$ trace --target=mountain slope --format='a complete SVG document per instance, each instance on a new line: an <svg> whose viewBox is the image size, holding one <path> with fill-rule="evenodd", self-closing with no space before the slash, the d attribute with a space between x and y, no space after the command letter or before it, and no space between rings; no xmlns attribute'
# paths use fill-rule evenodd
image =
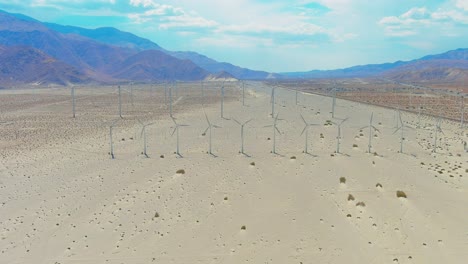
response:
<svg viewBox="0 0 468 264"><path fill-rule="evenodd" d="M160 51L151 50L141 52L126 59L119 67L113 76L120 79L148 81L163 80L181 80L185 81L202 80L208 75L208 72L199 67L189 60L182 61L166 54Z"/></svg>
<svg viewBox="0 0 468 264"><path fill-rule="evenodd" d="M207 76L207 72L194 64L166 55L152 53L147 57L148 53L138 54L138 50L109 45L94 40L86 37L74 34L63 34L44 26L35 20L4 12L0 12L0 21L8 21L7 25L1 25L0 30L0 45L9 46L27 46L41 51L56 60L80 69L92 79L103 82L140 81L155 80L162 76L176 80L201 80ZM145 66L139 70L135 70L136 65ZM156 76L149 76L152 72ZM33 72L30 76L36 76Z"/></svg>
<svg viewBox="0 0 468 264"><path fill-rule="evenodd" d="M103 43L115 46L132 49L140 51L145 50L163 50L160 46L153 42L149 40L142 38L130 33L121 31L115 28L109 27L105 27L94 29L88 29L79 27L69 26L65 26L52 23L44 23L48 28L59 32L65 34L73 34L83 36L94 40Z"/></svg>
<svg viewBox="0 0 468 264"><path fill-rule="evenodd" d="M180 59L187 59L192 61L199 66L212 73L225 72L229 73L238 79L267 79L270 73L262 71L257 71L248 69L233 65L229 63L221 62L216 61L198 53L194 52L179 52L165 51L170 55Z"/></svg>
<svg viewBox="0 0 468 264"><path fill-rule="evenodd" d="M47 55L41 51L30 47L8 47L0 46L0 83L29 83L66 85L70 83L82 83L92 81L86 74L67 64L57 60Z"/></svg>

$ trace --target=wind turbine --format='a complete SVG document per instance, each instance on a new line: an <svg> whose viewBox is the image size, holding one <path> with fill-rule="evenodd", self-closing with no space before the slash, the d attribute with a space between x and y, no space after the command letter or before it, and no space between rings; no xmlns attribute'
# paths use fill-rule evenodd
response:
<svg viewBox="0 0 468 264"><path fill-rule="evenodd" d="M277 154L276 149L276 133L277 131L280 135L281 133L282 132L278 129L277 125L277 121L282 119L278 119L279 113L274 117L274 120L273 125L264 126L267 127L272 127L273 129L273 145L272 152L273 154Z"/></svg>
<svg viewBox="0 0 468 264"><path fill-rule="evenodd" d="M421 124L421 113L422 107L423 106L419 105L418 116L418 121L417 128L420 128Z"/></svg>
<svg viewBox="0 0 468 264"><path fill-rule="evenodd" d="M121 119L116 119L111 123L109 131L110 145L110 153L111 159L113 159L115 158L114 153L113 136L113 128L120 120Z"/></svg>
<svg viewBox="0 0 468 264"><path fill-rule="evenodd" d="M439 116L436 120L435 130L434 133L435 133L434 144L433 151L431 152L436 153L437 151L437 146L438 134L439 132L445 135L441 128L441 117Z"/></svg>
<svg viewBox="0 0 468 264"><path fill-rule="evenodd" d="M148 159L147 150L147 142L146 131L146 127L152 125L156 123L157 122L153 122L151 123L145 124L139 119L137 119L140 124L142 125L142 129L140 135L140 137L143 137L143 155L145 155Z"/></svg>
<svg viewBox="0 0 468 264"><path fill-rule="evenodd" d="M316 126L319 124L308 123L305 119L301 113L301 118L303 121L305 125L303 130L301 134L301 137L305 132L305 142L304 153L309 154L308 149L308 141L309 127L312 126Z"/></svg>
<svg viewBox="0 0 468 264"><path fill-rule="evenodd" d="M337 90L336 86L336 82L335 81L334 86L332 92L333 93L332 106L332 118L335 118L335 114L336 100Z"/></svg>
<svg viewBox="0 0 468 264"><path fill-rule="evenodd" d="M369 136L368 149L368 153L371 153L372 144L372 140L373 136L372 130L374 130L378 132L381 132L374 126L373 125L373 111L370 118L369 126L362 127L361 130L365 128L369 128Z"/></svg>
<svg viewBox="0 0 468 264"><path fill-rule="evenodd" d="M212 156L216 156L212 153L212 128L221 128L221 127L211 123L208 118L208 117L205 112L205 114L206 120L208 124L208 126L204 132L203 134L206 135L206 132L209 131L209 149L208 153L212 155Z"/></svg>
<svg viewBox="0 0 468 264"><path fill-rule="evenodd" d="M241 123L237 120L233 118L234 121L241 126L241 131L240 129L241 137L241 148L240 153L246 155L244 156L248 156L244 151L244 129L245 125L253 120L254 119L248 119L250 120L243 122L245 123Z"/></svg>
<svg viewBox="0 0 468 264"><path fill-rule="evenodd" d="M181 153L180 155L179 140L179 127L185 126L189 126L188 125L180 124L177 123L175 118L173 117L171 117L173 122L175 126L173 131L171 135L172 136L176 133L177 140L177 144L176 153L179 157L182 157Z"/></svg>
<svg viewBox="0 0 468 264"><path fill-rule="evenodd" d="M400 130L400 153L403 153L404 134L404 129L407 128L411 128L403 123L401 116L401 113L398 109L398 113L399 127L394 131L393 135L394 134Z"/></svg>
<svg viewBox="0 0 468 264"><path fill-rule="evenodd" d="M274 112L275 113L274 109L275 105L275 93L276 87L273 87L271 91L271 114L272 118L275 118Z"/></svg>
<svg viewBox="0 0 468 264"><path fill-rule="evenodd" d="M348 120L349 119L348 117L344 119L339 123L331 122L334 124L338 126L338 133L336 139L337 137L337 148L336 153L340 153L340 147L341 137L342 139L341 134L341 126L344 122Z"/></svg>

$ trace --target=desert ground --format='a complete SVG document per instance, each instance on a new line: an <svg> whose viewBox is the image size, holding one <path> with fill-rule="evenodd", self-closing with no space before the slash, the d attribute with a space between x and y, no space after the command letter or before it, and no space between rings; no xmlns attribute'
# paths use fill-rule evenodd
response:
<svg viewBox="0 0 468 264"><path fill-rule="evenodd" d="M442 119L438 126L435 117L402 111L400 115L392 109L339 99L332 119L332 98L299 92L297 99L295 91L276 88L273 107L271 103L272 87L262 82L245 82L245 94L240 83L225 83L225 99L221 98L220 84L185 83L171 89L163 85L121 86L121 119L119 112L117 87L75 87L75 118L72 117L72 101L69 88L48 88L0 90L0 263L88 264L153 263L260 263L264 264L355 263L440 263L463 264L468 261L468 156L462 144L468 140L467 130L459 122ZM242 123L249 121L244 127L244 154L240 153L241 145L241 127L234 119ZM170 117L169 90L172 95L172 109L179 131ZM207 116L211 124L212 155L208 153L210 139ZM111 158L110 129L112 123L113 157ZM341 131L339 154L337 148L339 127ZM178 133L180 157L176 152ZM147 155L143 155L146 134ZM303 134L305 122L311 124ZM306 134L309 140L305 154Z"/></svg>

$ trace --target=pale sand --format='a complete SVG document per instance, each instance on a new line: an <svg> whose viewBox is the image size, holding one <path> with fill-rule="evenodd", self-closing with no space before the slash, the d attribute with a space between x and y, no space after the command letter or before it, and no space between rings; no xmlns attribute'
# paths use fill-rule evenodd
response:
<svg viewBox="0 0 468 264"><path fill-rule="evenodd" d="M213 129L213 153L218 157L208 156L208 136L201 135L207 126L200 102L188 96L179 100L175 112L178 122L189 126L180 128L181 158L175 156L175 136L171 137L171 122L159 91L152 100L148 94L141 93L136 105L147 103L132 114L126 97L125 118L115 129L115 160L109 158L108 124L115 116L115 108L102 110L116 98L106 94L85 107L85 99L77 100L78 115L75 121L70 118L69 90L35 92L24 105L5 107L6 101L2 101L2 121L16 121L1 124L0 201L0 263L298 263L468 263L468 156L463 149L462 141L468 139L457 123L444 121L439 154L431 154L434 120L422 117L422 128L405 130L404 154L398 153L400 132L393 134L395 122L393 110L337 100L336 117L350 117L342 126L341 154L335 154L337 126L323 126L331 117L331 98L300 94L299 105L295 105L295 92L277 89L278 128L283 134L277 136L277 155L271 153L273 136L270 113L270 90L259 83L249 83L246 101L247 107L242 107L239 91L232 93L225 104L225 117L233 117L242 122L254 118L245 128L245 152L252 157L240 155L240 127L234 121L221 119L219 100L213 97L205 110L212 123L222 127ZM147 128L149 159L140 155L143 143L135 116L148 122L154 119L157 123ZM380 131L373 140L373 150L377 155L367 153L368 129L359 129L368 125L370 112L374 112L374 124ZM309 155L303 153L305 136L299 136L304 126L300 116L301 112L308 122L320 124L309 129ZM416 128L417 115L402 113L403 120ZM407 199L395 197L398 190L405 191ZM15 140L15 126L21 126L19 138ZM149 114L139 115L153 105ZM178 169L184 169L186 174L175 174ZM12 93L3 91L0 98ZM347 201L350 193L356 200ZM345 177L346 183L340 183L340 177ZM48 97L44 103L37 99ZM355 206L363 201L366 206Z"/></svg>

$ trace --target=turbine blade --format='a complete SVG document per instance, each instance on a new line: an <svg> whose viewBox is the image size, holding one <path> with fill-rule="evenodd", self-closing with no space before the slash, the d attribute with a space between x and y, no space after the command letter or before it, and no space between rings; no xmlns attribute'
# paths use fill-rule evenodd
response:
<svg viewBox="0 0 468 264"><path fill-rule="evenodd" d="M245 125L253 120L254 119L249 119L248 121L244 122L243 126L244 125Z"/></svg>
<svg viewBox="0 0 468 264"><path fill-rule="evenodd" d="M233 121L240 125L242 124L237 120L233 118L232 119Z"/></svg>
<svg viewBox="0 0 468 264"><path fill-rule="evenodd" d="M303 135L306 130L308 126L306 125L302 131L300 135L301 137Z"/></svg>
<svg viewBox="0 0 468 264"><path fill-rule="evenodd" d="M221 126L215 125L211 125L215 128L223 128Z"/></svg>
<svg viewBox="0 0 468 264"><path fill-rule="evenodd" d="M397 128L392 134L392 135L399 131L399 130L403 128L401 127Z"/></svg>
<svg viewBox="0 0 468 264"><path fill-rule="evenodd" d="M207 131L208 131L210 127L211 126L207 127L205 131L202 133L206 135Z"/></svg>
<svg viewBox="0 0 468 264"><path fill-rule="evenodd" d="M304 123L307 125L307 123L305 119L301 113L300 115Z"/></svg>
<svg viewBox="0 0 468 264"><path fill-rule="evenodd" d="M277 133L282 134L280 130L275 126L273 127L279 132Z"/></svg>
<svg viewBox="0 0 468 264"><path fill-rule="evenodd" d="M178 128L177 126L175 127L174 128L174 129L172 133L171 134L172 137Z"/></svg>
<svg viewBox="0 0 468 264"><path fill-rule="evenodd" d="M211 126L211 124L206 113L205 112L205 117L208 124L209 125Z"/></svg>

